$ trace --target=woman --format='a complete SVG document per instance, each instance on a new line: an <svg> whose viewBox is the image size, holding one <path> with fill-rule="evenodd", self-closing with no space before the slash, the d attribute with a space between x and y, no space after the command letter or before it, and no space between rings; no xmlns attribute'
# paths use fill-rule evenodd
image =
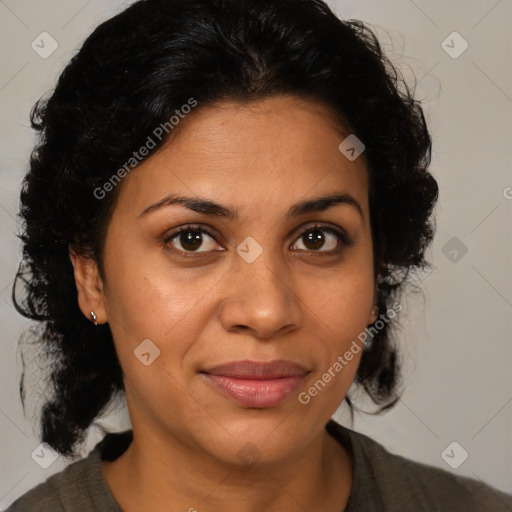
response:
<svg viewBox="0 0 512 512"><path fill-rule="evenodd" d="M383 411L398 401L399 366L392 336L409 272L427 265L424 254L435 233L431 217L439 189L429 171L431 141L420 106L382 53L374 34L359 21L340 21L320 0L189 0L141 0L96 29L61 75L53 95L33 109L32 124L41 133L22 192L24 263L16 277L25 283L27 299L15 305L25 316L45 323L40 339L53 363L54 396L44 407L41 421L42 439L61 455L74 456L89 427L116 396L125 395L132 428L124 433L108 434L85 459L76 462L16 500L8 511L283 511L456 511L511 510L511 497L487 485L391 454L376 442L334 422L331 417L344 399L352 407L348 391L353 382L359 384Z"/></svg>

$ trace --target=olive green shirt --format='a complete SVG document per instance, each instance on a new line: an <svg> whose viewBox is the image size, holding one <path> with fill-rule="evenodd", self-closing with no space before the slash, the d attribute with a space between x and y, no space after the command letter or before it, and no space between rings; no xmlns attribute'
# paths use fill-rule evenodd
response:
<svg viewBox="0 0 512 512"><path fill-rule="evenodd" d="M354 465L353 484L348 504L344 510L340 507L341 512L512 512L512 496L479 481L454 474L446 470L413 461L387 451L384 447L364 434L356 432L330 420L326 426L327 431L351 453ZM17 499L5 512L123 512L110 491L102 473L101 460L114 460L126 450L133 438L131 429L124 432L107 434L84 459L71 463L62 471L53 475Z"/></svg>

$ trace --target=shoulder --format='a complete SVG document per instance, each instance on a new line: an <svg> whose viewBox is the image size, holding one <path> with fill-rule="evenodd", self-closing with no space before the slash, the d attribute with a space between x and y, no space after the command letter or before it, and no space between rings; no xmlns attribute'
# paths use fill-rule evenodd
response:
<svg viewBox="0 0 512 512"><path fill-rule="evenodd" d="M354 508L350 508L346 511L365 510L393 511L397 510L421 512L447 511L454 512L512 512L512 495L507 494L481 481L452 473L446 470L411 460L388 451L382 445L365 435L351 430L338 424L334 425L330 424L329 431L336 431L340 439L349 440L353 453L355 467L354 486L351 498ZM364 499L371 495L375 508L364 508Z"/></svg>
<svg viewBox="0 0 512 512"><path fill-rule="evenodd" d="M18 498L7 508L6 512L67 512L63 502L65 498L65 494L69 492L70 485L76 486L76 489L83 488L88 458L71 463L61 471L51 476L45 481L34 487Z"/></svg>
<svg viewBox="0 0 512 512"><path fill-rule="evenodd" d="M28 491L13 502L5 512L71 512L89 510L113 511L118 512L120 509L111 494L103 477L101 460L113 460L125 449L131 440L131 431L122 433L111 433L106 435L85 458L72 462L61 471L51 476L45 481Z"/></svg>

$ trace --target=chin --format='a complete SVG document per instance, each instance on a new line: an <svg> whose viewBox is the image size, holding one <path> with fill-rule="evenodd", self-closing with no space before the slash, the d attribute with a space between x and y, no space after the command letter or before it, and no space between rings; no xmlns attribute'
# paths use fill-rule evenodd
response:
<svg viewBox="0 0 512 512"><path fill-rule="evenodd" d="M254 413L245 418L239 418L233 422L224 421L221 427L215 422L217 427L205 434L205 429L201 432L205 439L203 445L216 458L230 464L246 466L251 466L257 462L261 464L273 464L288 458L305 440L306 434L302 435L297 430L297 425L290 423L294 415L288 413L279 417L269 416L256 418ZM258 411L250 410L251 414ZM288 420L283 420L288 416ZM300 425L304 427L304 422Z"/></svg>

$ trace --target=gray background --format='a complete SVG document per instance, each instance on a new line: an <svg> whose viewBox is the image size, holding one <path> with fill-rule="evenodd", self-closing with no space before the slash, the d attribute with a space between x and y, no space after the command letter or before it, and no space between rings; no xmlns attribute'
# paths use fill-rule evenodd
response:
<svg viewBox="0 0 512 512"><path fill-rule="evenodd" d="M422 100L434 143L432 171L440 185L440 197L436 214L438 234L428 256L435 268L416 277L425 290L425 297L414 295L405 302L400 344L405 366L405 393L396 408L380 416L357 416L353 428L371 436L391 451L457 473L481 479L507 492L512 492L512 384L509 367L512 361L512 269L510 258L512 243L512 205L511 142L512 138L511 1L382 0L332 1L328 2L340 17L362 19L373 26L392 61L400 67L407 80L418 79L417 97ZM39 468L30 455L38 447L36 413L45 388L36 378L28 379L29 397L26 419L17 393L22 361L16 347L21 334L30 324L14 310L10 298L12 281L19 262L16 213L21 182L34 141L27 114L35 101L52 88L58 75L91 30L129 2L110 0L31 1L0 0L0 102L3 121L0 125L0 316L2 328L0 367L0 511L21 494L67 465L60 457L48 469ZM129 427L126 410L120 409L107 416L102 423L113 430ZM59 43L56 51L44 59L30 47L34 39L45 52L51 47L48 39L41 43L40 33L47 32ZM460 445L447 452L453 466L467 452L468 458L457 468L450 467L441 455L454 440ZM102 438L99 430L91 429L83 456ZM38 368L41 362L36 353L27 353L28 370ZM346 409L341 407L335 418L350 426ZM360 406L371 410L371 405L361 397ZM469 47L459 56L466 40Z"/></svg>

